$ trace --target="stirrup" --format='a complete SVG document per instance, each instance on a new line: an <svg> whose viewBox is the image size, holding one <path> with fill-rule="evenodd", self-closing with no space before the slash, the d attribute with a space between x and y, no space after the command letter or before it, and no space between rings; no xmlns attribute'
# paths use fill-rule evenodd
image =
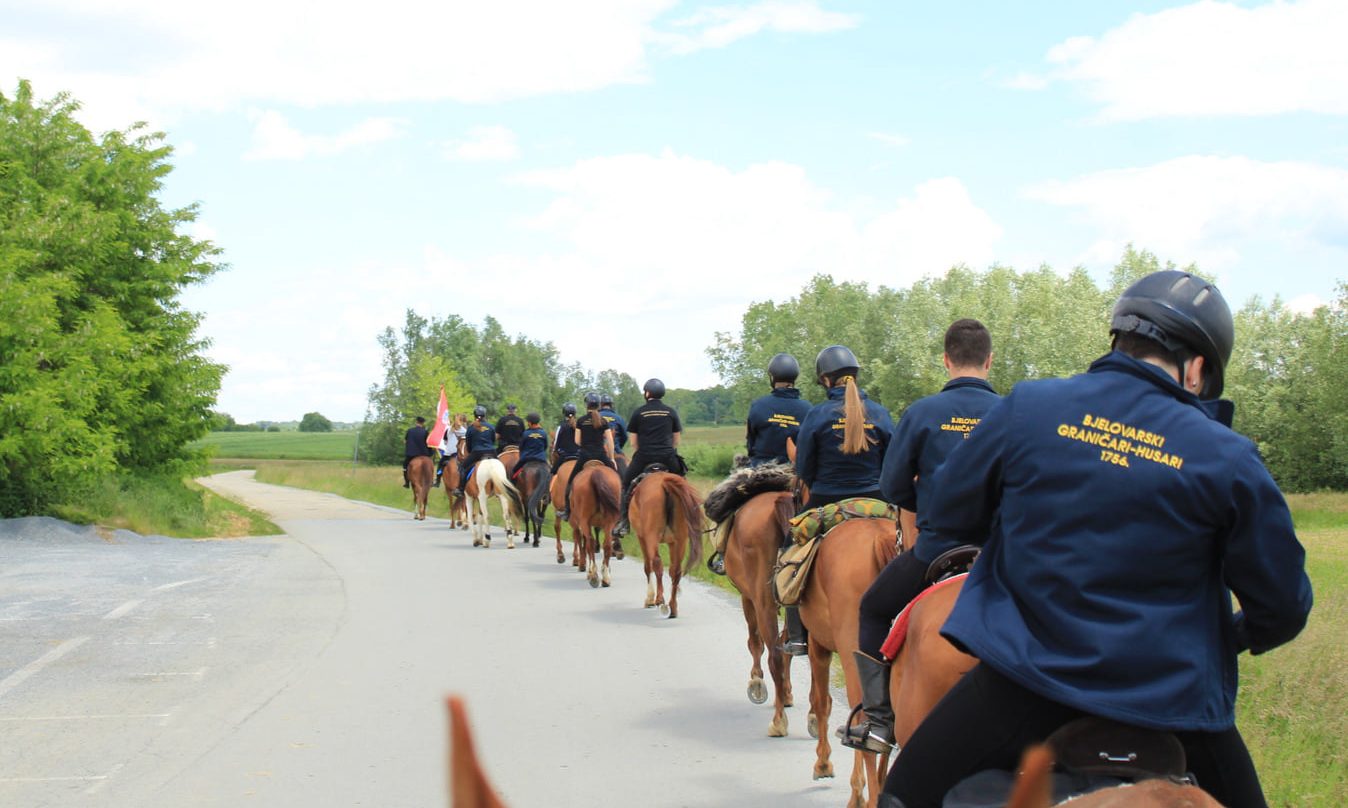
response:
<svg viewBox="0 0 1348 808"><path fill-rule="evenodd" d="M707 568L715 574L724 576L726 573L724 558L721 553L717 552L710 557L707 562Z"/></svg>
<svg viewBox="0 0 1348 808"><path fill-rule="evenodd" d="M623 538L627 533L630 526L624 521L617 524L611 529L610 534L612 538L619 539Z"/></svg>
<svg viewBox="0 0 1348 808"><path fill-rule="evenodd" d="M808 641L793 641L789 639L778 648L780 652L789 656L804 656L808 655Z"/></svg>
<svg viewBox="0 0 1348 808"><path fill-rule="evenodd" d="M862 705L858 705L852 709L846 722L837 728L836 734L843 746L866 752L881 754L893 751L897 746L892 739L892 729L890 733L890 741L881 735L871 732L871 722L869 718L859 723L853 723L858 714L863 711Z"/></svg>

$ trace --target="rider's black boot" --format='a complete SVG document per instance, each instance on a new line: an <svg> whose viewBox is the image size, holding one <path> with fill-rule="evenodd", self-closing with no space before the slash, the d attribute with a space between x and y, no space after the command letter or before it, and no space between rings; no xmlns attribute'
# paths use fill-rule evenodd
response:
<svg viewBox="0 0 1348 808"><path fill-rule="evenodd" d="M785 610L785 620L787 632L787 640L781 648L782 653L793 656L805 656L808 652L808 634L799 616L798 608L787 606Z"/></svg>
<svg viewBox="0 0 1348 808"><path fill-rule="evenodd" d="M611 536L616 539L620 539L626 535L630 529L628 517L629 491L625 489L621 499L620 512L620 516L619 520L611 530Z"/></svg>
<svg viewBox="0 0 1348 808"><path fill-rule="evenodd" d="M854 651L862 697L861 704L867 719L857 725L840 727L838 731L842 745L852 748L878 753L890 751L894 744L893 724L894 716L889 695L891 666L860 651Z"/></svg>
<svg viewBox="0 0 1348 808"><path fill-rule="evenodd" d="M403 488L410 488L410 482L408 476L408 472L406 468L403 469Z"/></svg>

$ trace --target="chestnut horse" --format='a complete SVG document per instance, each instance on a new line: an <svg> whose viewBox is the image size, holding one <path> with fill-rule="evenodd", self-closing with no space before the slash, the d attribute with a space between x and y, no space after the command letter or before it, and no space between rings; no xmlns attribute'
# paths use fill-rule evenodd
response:
<svg viewBox="0 0 1348 808"><path fill-rule="evenodd" d="M413 458L408 462L407 475L413 492L414 520L424 520L426 516L428 494L434 478L434 469L430 456L421 455Z"/></svg>
<svg viewBox="0 0 1348 808"><path fill-rule="evenodd" d="M763 492L749 499L735 511L725 551L725 572L741 594L741 604L748 630L748 648L752 661L748 693L749 699L758 705L766 701L767 694L761 664L761 656L766 651L775 694L773 717L768 730L769 737L785 737L788 733L788 720L784 710L794 702L789 674L791 658L779 649L778 606L773 593L771 579L781 543L794 512L793 497L790 491ZM812 735L818 735L812 714L810 722Z"/></svg>
<svg viewBox="0 0 1348 808"><path fill-rule="evenodd" d="M851 519L834 528L822 539L799 606L800 617L809 633L809 655L812 676L811 693L811 711L819 723L814 779L834 776L827 727L832 704L829 688L830 662L835 651L839 656L845 675L849 703L860 703L860 685L853 654L858 645L860 599L883 567L896 555L896 521L887 519ZM874 804L880 790L882 773L877 767L876 754L857 750L854 755L849 808ZM869 804L865 796L868 785L871 797Z"/></svg>
<svg viewBox="0 0 1348 808"><path fill-rule="evenodd" d="M646 608L656 606L671 619L678 617L677 594L682 575L692 570L702 557L702 533L703 517L700 498L694 488L681 476L667 472L654 472L645 476L632 490L630 505L630 522L641 546L647 583ZM669 570L671 585L668 606L664 596L663 563L660 554L660 544L669 544ZM680 567L686 553L686 564Z"/></svg>
<svg viewBox="0 0 1348 808"><path fill-rule="evenodd" d="M465 496L461 493L455 496L454 491L460 489L460 479L459 464L456 458L451 458L444 466L441 481L448 503L451 528L468 529L467 514Z"/></svg>
<svg viewBox="0 0 1348 808"><path fill-rule="evenodd" d="M519 458L519 447L514 445L506 447L497 453L497 459L501 461L505 469L508 476L512 474Z"/></svg>
<svg viewBox="0 0 1348 808"><path fill-rule="evenodd" d="M610 562L613 555L612 543L609 539L610 531L617 522L621 504L621 479L612 467L597 461L591 461L577 474L572 489L569 518L577 554L577 565L580 571L586 572L590 587L611 586ZM601 544L603 548L602 571L596 561L596 554Z"/></svg>
<svg viewBox="0 0 1348 808"><path fill-rule="evenodd" d="M563 522L556 507L557 503L564 503L566 485L574 468L575 460L566 460L558 466L557 473L550 479L548 499L554 506L554 534L556 542L557 563L564 563L565 557L562 547L563 537L562 526ZM576 535L573 529L572 535L573 541L573 566L579 566L579 549L574 540Z"/></svg>
<svg viewBox="0 0 1348 808"><path fill-rule="evenodd" d="M525 505L523 519L524 531L523 540L526 545L532 540L532 547L539 547L544 516L548 503L550 476L550 468L546 462L539 460L527 462L514 478Z"/></svg>
<svg viewBox="0 0 1348 808"><path fill-rule="evenodd" d="M518 490L509 481L503 466L499 460L489 457L478 461L465 486L467 502L468 520L474 536L473 546L490 547L490 515L488 509L488 499L492 496L497 496L501 504L501 512L507 539L507 549L514 549L514 519L523 511L523 504ZM474 512L474 499L479 506L480 514Z"/></svg>

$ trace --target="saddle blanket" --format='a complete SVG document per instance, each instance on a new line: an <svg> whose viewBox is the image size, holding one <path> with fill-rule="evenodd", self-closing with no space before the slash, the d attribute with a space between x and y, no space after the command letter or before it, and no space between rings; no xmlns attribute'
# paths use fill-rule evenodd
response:
<svg viewBox="0 0 1348 808"><path fill-rule="evenodd" d="M791 530L793 541L799 545L807 544L813 537L824 535L838 525L848 520L858 518L876 518L897 520L898 508L881 500L859 497L846 499L802 512L791 520Z"/></svg>
<svg viewBox="0 0 1348 808"><path fill-rule="evenodd" d="M934 592L955 582L960 581L967 577L968 573L962 573L945 579L931 586L924 590L904 608L895 620L888 636L881 648L882 657L888 661L894 660L905 641L909 623L909 616L913 608L923 599Z"/></svg>

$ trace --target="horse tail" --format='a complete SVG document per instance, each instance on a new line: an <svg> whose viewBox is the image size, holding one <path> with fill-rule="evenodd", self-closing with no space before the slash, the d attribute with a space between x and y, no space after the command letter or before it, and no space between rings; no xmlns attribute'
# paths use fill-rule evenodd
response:
<svg viewBox="0 0 1348 808"><path fill-rule="evenodd" d="M702 537L703 513L700 500L695 489L683 478L672 475L664 480L663 486L667 501L672 499L675 507L681 509L689 534L689 549L683 573L688 574L700 563L703 554Z"/></svg>
<svg viewBox="0 0 1348 808"><path fill-rule="evenodd" d="M543 498L548 495L551 477L550 467L545 462L534 462L522 473L526 477L531 474L535 475L537 479L527 504L530 513L534 514L539 523L543 520Z"/></svg>
<svg viewBox="0 0 1348 808"><path fill-rule="evenodd" d="M496 483L499 489L504 492L509 503L511 519L523 520L525 513L523 499L519 490L510 481L502 463L493 469L493 473L499 470L499 478L494 473L492 481Z"/></svg>
<svg viewBox="0 0 1348 808"><path fill-rule="evenodd" d="M614 485L612 478L606 474L596 472L590 475L591 489L596 498L599 510L606 510L614 514L620 514L621 508L621 496L620 485Z"/></svg>

